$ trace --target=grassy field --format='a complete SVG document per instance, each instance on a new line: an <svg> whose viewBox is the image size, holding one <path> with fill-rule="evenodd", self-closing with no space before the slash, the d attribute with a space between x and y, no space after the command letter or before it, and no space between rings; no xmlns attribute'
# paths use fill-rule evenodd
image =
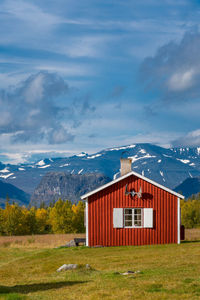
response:
<svg viewBox="0 0 200 300"><path fill-rule="evenodd" d="M75 237L85 237L85 234L47 234L45 235L38 235L18 236L9 236L1 237L0 235L0 247L25 248L39 248L37 249L46 248L54 248L59 246L64 245Z"/></svg>
<svg viewBox="0 0 200 300"><path fill-rule="evenodd" d="M53 245L63 244L74 236L71 235L40 236L26 237L22 237L22 242L19 237L11 237L9 241L7 237L0 237L0 299L12 300L29 299L66 299L138 299L200 299L200 229L194 232L187 232L188 240L194 236L195 241L186 241L180 245L173 244L152 246L132 247L86 248L88 247L66 248L53 249ZM65 263L77 263L81 265L77 270L57 273L56 269ZM119 274L128 270L139 271L141 272L132 275L124 276ZM93 270L86 270L84 264L90 264Z"/></svg>

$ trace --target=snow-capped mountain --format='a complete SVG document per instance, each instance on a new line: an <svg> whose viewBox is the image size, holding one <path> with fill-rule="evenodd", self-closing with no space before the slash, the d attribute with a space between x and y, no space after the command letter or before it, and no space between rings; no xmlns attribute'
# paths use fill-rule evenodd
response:
<svg viewBox="0 0 200 300"><path fill-rule="evenodd" d="M32 195L42 178L47 172L64 172L68 174L76 174L99 173L103 174L108 177L112 178L115 174L119 173L120 165L120 157L132 157L132 169L137 172L168 187L173 189L186 179L186 178L200 176L200 147L194 148L175 148L167 149L151 144L133 144L125 146L110 148L91 155L83 152L74 156L62 158L50 158L41 160L31 164L9 165L11 164L0 164L0 180L13 184L19 188Z"/></svg>

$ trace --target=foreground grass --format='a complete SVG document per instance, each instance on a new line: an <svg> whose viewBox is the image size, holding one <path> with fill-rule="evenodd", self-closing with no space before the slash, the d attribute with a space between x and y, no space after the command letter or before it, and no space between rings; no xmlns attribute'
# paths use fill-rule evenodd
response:
<svg viewBox="0 0 200 300"><path fill-rule="evenodd" d="M35 300L46 299L143 299L200 299L200 242L186 242L180 245L168 245L128 247L90 248L84 247L52 249L41 249L26 247L22 248L4 247L0 247L0 299L13 300L31 299ZM65 263L91 264L93 270L86 270L83 266L77 270L57 273L56 269ZM138 271L142 272L133 275L125 276L120 275L119 272L124 272L128 270Z"/></svg>

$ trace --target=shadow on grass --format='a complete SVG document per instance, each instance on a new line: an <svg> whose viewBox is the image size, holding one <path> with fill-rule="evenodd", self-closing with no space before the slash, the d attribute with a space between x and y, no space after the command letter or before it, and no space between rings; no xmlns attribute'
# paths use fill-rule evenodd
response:
<svg viewBox="0 0 200 300"><path fill-rule="evenodd" d="M182 244L189 243L200 243L200 240L185 240L180 242L182 243L180 244L184 243Z"/></svg>
<svg viewBox="0 0 200 300"><path fill-rule="evenodd" d="M63 281L59 282L41 283L28 284L26 285L4 286L1 286L0 284L0 294L18 293L23 294L27 294L33 292L43 291L51 289L56 289L69 286L73 286L73 285L86 283L88 281Z"/></svg>

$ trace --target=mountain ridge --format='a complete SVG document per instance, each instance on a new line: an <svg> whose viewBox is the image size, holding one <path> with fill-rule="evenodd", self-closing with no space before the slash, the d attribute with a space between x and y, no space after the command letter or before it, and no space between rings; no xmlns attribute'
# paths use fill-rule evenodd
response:
<svg viewBox="0 0 200 300"><path fill-rule="evenodd" d="M21 205L28 205L30 200L30 195L26 193L22 190L9 183L2 182L0 179L0 207L5 205L5 201L7 197L9 198L10 202L16 202Z"/></svg>
<svg viewBox="0 0 200 300"><path fill-rule="evenodd" d="M189 148L189 147L164 148L159 146L147 143L137 143L139 144L134 144L104 149L93 154L88 154L84 152L69 157L51 158L43 159L33 163L13 165L9 164L0 164L0 180L10 183L23 190L27 193L32 195L39 184L43 176L49 172L64 172L68 174L89 174L91 173L102 174L112 179L115 174L120 172L120 157L130 157L132 160L132 170L153 180L171 189L175 188L183 182L187 177L196 177L200 176L200 147Z"/></svg>
<svg viewBox="0 0 200 300"><path fill-rule="evenodd" d="M189 178L188 178L185 180L179 185L175 188L176 193L177 192L181 192L187 198L191 197L193 194L194 196L197 195L200 191L200 175L199 177Z"/></svg>

